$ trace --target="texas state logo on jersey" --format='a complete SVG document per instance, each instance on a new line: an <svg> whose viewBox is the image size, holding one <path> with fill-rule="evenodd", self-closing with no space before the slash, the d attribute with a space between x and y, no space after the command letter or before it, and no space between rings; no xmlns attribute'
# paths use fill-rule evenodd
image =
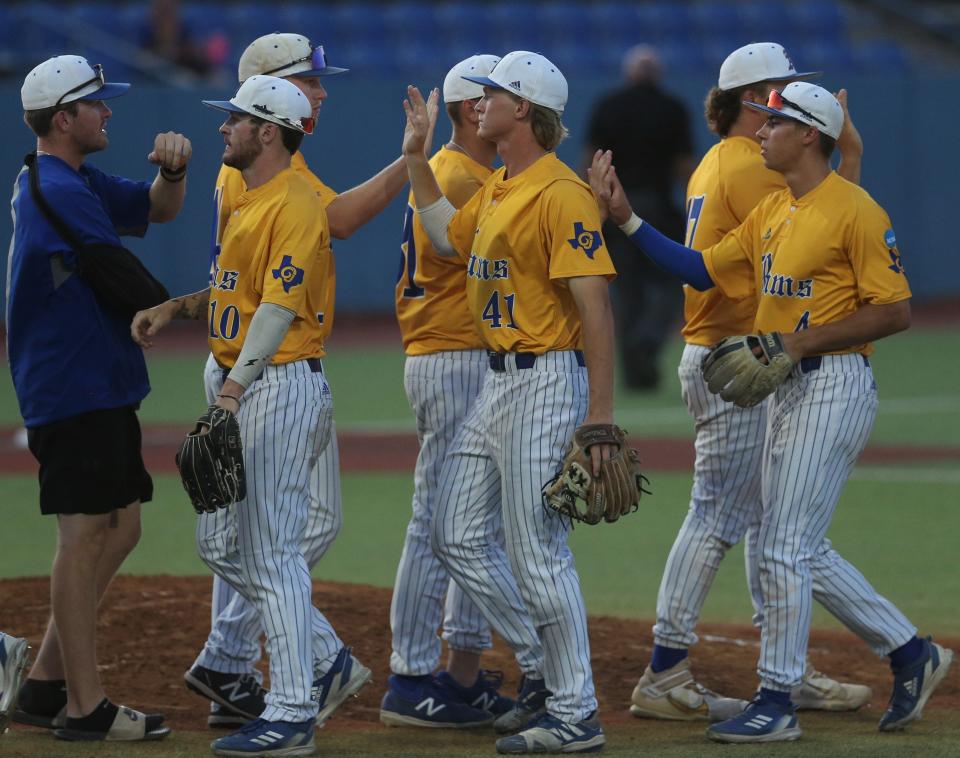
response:
<svg viewBox="0 0 960 758"><path fill-rule="evenodd" d="M238 196L222 229L219 251L214 258L210 285L208 338L211 350L220 365L228 367L234 365L254 314L261 303L273 303L297 314L272 361L279 364L323 355L323 308L326 301L329 246L329 233L325 211L317 202L316 195L307 179L287 168L265 184Z"/></svg>
<svg viewBox="0 0 960 758"><path fill-rule="evenodd" d="M760 203L742 225L702 253L712 280L731 298L759 297L754 329L761 331L797 331L843 319L865 304L888 304L908 299L911 294L889 217L867 192L832 172L821 184L797 200L787 189L774 193ZM873 345L866 344L835 352L870 354Z"/></svg>

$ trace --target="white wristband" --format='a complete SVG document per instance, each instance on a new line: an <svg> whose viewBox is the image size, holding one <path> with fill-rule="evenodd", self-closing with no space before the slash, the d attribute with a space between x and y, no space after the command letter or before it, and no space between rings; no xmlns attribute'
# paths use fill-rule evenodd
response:
<svg viewBox="0 0 960 758"><path fill-rule="evenodd" d="M629 237L633 234L639 229L643 222L641 218L636 213L632 213L630 218L623 224L618 227Z"/></svg>

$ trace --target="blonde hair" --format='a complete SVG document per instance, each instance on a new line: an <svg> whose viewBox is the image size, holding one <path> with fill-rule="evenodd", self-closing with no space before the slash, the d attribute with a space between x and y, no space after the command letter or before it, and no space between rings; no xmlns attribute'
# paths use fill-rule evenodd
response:
<svg viewBox="0 0 960 758"><path fill-rule="evenodd" d="M560 114L549 108L531 102L530 118L533 135L540 147L548 151L554 151L570 134L568 129L562 122Z"/></svg>

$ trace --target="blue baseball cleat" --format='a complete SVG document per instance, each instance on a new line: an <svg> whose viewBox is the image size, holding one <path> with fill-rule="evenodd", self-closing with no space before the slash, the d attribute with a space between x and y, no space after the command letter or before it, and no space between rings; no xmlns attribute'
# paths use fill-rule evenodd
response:
<svg viewBox="0 0 960 758"><path fill-rule="evenodd" d="M373 674L352 655L352 648L344 646L340 651L330 668L313 681L312 697L318 704L319 709L316 719L318 725L322 725L348 698L357 694L363 686L371 680Z"/></svg>
<svg viewBox="0 0 960 758"><path fill-rule="evenodd" d="M525 729L517 734L499 739L496 744L497 753L504 754L557 753L584 753L601 751L605 743L605 736L599 721L595 713L585 720L575 724L567 723L548 713L544 713L529 723Z"/></svg>
<svg viewBox="0 0 960 758"><path fill-rule="evenodd" d="M211 742L212 754L219 756L300 756L311 755L315 752L314 733L315 720L311 719L304 722L271 722L261 719L257 719L236 732Z"/></svg>
<svg viewBox="0 0 960 758"><path fill-rule="evenodd" d="M894 670L894 685L887 709L881 718L878 728L882 731L899 731L911 722L920 718L924 705L937 686L942 682L950 668L954 655L952 651L933 642L928 636L923 642L925 651L914 663Z"/></svg>
<svg viewBox="0 0 960 758"><path fill-rule="evenodd" d="M465 729L490 726L495 716L486 710L472 706L464 701L458 693L434 677L409 677L393 675L389 677L389 687L381 702L380 721L389 726L413 726L433 728Z"/></svg>
<svg viewBox="0 0 960 758"><path fill-rule="evenodd" d="M534 719L546 712L546 700L553 694L546 688L544 679L524 675L521 681L518 697L512 708L498 717L494 723L494 730L501 734L515 732L521 729Z"/></svg>
<svg viewBox="0 0 960 758"><path fill-rule="evenodd" d="M742 713L732 718L710 726L706 732L707 737L714 741L726 743L742 743L792 741L800 738L802 734L796 715L796 708L791 704L785 707L764 698L758 694Z"/></svg>
<svg viewBox="0 0 960 758"><path fill-rule="evenodd" d="M475 683L470 687L464 687L457 683L447 671L439 671L434 678L441 685L450 689L466 703L474 708L486 711L497 717L513 709L516 703L512 698L503 695L499 692L503 681L503 674L499 671L481 670Z"/></svg>

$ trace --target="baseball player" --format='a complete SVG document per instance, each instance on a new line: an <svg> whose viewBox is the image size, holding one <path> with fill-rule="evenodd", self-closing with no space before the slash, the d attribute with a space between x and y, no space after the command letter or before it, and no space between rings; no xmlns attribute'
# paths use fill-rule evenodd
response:
<svg viewBox="0 0 960 758"><path fill-rule="evenodd" d="M210 349L216 361L207 368L207 385L216 397L216 405L236 414L241 428L248 496L236 505L198 518L197 541L201 559L257 609L265 629L271 684L262 713L245 728L211 743L215 755L271 754L298 755L313 752L313 729L369 680L372 673L355 659L325 618L311 603L311 578L301 545L310 509L310 470L330 439L332 400L317 353L321 343L321 313L327 301L329 229L313 185L290 166L305 133L312 129L313 107L300 88L280 78L259 75L248 77L230 101L203 101L230 115L220 128L226 145L222 162L242 172L245 188L224 227L215 278L208 289L138 313L131 326L132 335L144 348L171 318L207 318Z"/></svg>
<svg viewBox="0 0 960 758"><path fill-rule="evenodd" d="M218 576L214 577L211 630L203 650L184 676L188 688L211 699L210 727L237 727L262 713L265 694L256 665L260 658L260 638L264 627L255 608ZM348 70L328 65L323 46L316 46L305 36L292 33L272 33L254 40L240 57L238 75L241 83L253 75L274 75L285 79L298 87L312 104L314 122L327 95L322 79ZM339 195L310 170L301 151L292 156L291 167L311 184L321 204L326 208L332 237L346 239L361 225L375 216L398 194L408 179L402 157L363 184ZM315 566L333 543L342 523L339 459L335 425L331 426L330 441L310 471L311 504L302 546L309 569ZM216 280L220 246L227 223L247 189L241 171L224 164L218 175L214 197L216 235L211 253L211 277ZM316 357L325 357L324 343L332 330L335 300L335 269L332 249L328 246L323 257L328 270L327 293L316 317L319 323ZM205 376L215 376L216 366L212 353L209 357ZM205 382L205 390L209 403L215 399L214 387Z"/></svg>
<svg viewBox="0 0 960 758"><path fill-rule="evenodd" d="M659 589L652 659L632 694L631 712L638 717L678 720L722 719L742 710L745 701L720 697L695 681L687 656L689 647L697 642L694 626L726 550L746 536L747 577L759 627L762 610L755 546L761 514L760 483L765 407L741 408L708 392L699 367L710 348L727 334L751 332L756 306L754 297L736 301L725 297L715 288L703 293L689 286L684 287L686 319L683 334L686 345L679 369L683 397L696 426L696 462L689 511L670 552ZM817 74L798 73L781 44L765 42L743 46L730 54L720 68L718 85L707 96L708 125L722 138L707 153L689 181L687 245L699 249L711 246L740 224L762 197L786 187L783 175L764 166L756 133L765 119L761 112L740 106L743 100L765 103L772 88ZM868 702L872 693L867 686L838 683L807 665L801 684L791 695L796 707L851 711ZM842 157L838 173L857 183L863 144L847 118L838 143ZM830 582L829 573L820 580Z"/></svg>
<svg viewBox="0 0 960 758"><path fill-rule="evenodd" d="M560 119L567 99L567 82L557 67L540 54L517 50L504 56L487 77L467 77L485 88L478 105L480 137L496 143L503 165L458 212L442 194L422 151L427 119L420 92L410 87L404 149L420 219L439 255L459 255L467 266L466 299L476 327L490 353L490 365L479 396L449 450L442 469L431 540L446 569L516 653L528 644L529 614L544 651L542 712L518 734L496 742L500 753L596 751L604 744L592 675L585 609L563 519L543 506L541 487L557 472L575 428L583 422L612 423L613 323L607 288L614 271L600 231L598 209L589 189L553 152L567 132ZM501 519L509 565L492 548L493 526ZM609 445L590 448L595 470L613 452Z"/></svg>
<svg viewBox="0 0 960 758"><path fill-rule="evenodd" d="M39 461L40 512L57 517L57 546L51 574L51 618L29 677L20 690L15 720L55 729L55 737L70 740L136 740L164 738L170 732L161 715L148 716L110 702L102 687L96 661L97 605L110 581L141 536L140 507L152 498L152 482L141 457L141 436L136 410L150 389L143 354L128 337L129 312L161 301L167 293L123 247L119 234L143 236L150 223L172 221L183 205L190 141L172 132L157 135L147 159L160 169L151 183L107 175L85 161L89 155L108 148L111 111L106 102L127 93L130 84L107 82L103 68L75 55L59 55L43 62L28 72L21 90L24 121L36 137L36 154L29 155L16 181L11 205L14 223L7 280L7 348L14 385L32 453Z"/></svg>
<svg viewBox="0 0 960 758"><path fill-rule="evenodd" d="M766 105L744 100L744 105L769 114L758 134L765 166L784 175L787 187L764 197L737 228L701 252L673 243L633 214L606 155L595 167L594 186L602 203L608 203L612 217L648 256L702 292L716 286L727 298L756 298L757 306L753 330L773 337L792 369L768 400L761 477L762 514L756 540L762 612L759 692L742 714L708 727L708 737L719 742L759 742L795 740L801 735L791 694L804 675L813 594L879 655L889 656L894 676L893 693L878 726L885 731L898 730L919 717L929 696L947 673L954 653L916 634L916 628L831 547L825 535L844 484L869 435L876 414L877 392L869 360L874 341L910 326L909 287L888 215L865 191L830 170L830 158L844 123L843 106L828 91L806 82L792 82L781 91L772 90Z"/></svg>
<svg viewBox="0 0 960 758"><path fill-rule="evenodd" d="M498 694L499 678L478 668L482 651L491 646L489 623L448 574L431 549L430 536L441 467L448 448L479 393L489 361L465 301L465 268L460 260L437 256L416 213L412 194L404 217L401 270L396 289L396 309L405 351L405 389L416 418L421 447L416 467L413 511L397 573L391 607L392 648L390 685L381 705L380 718L385 724L459 728L486 725L515 706L512 700ZM478 136L475 105L483 95L482 87L462 77L488 75L500 58L492 55L474 55L453 66L444 78L443 97L453 128L452 137L429 161L443 194L457 207L463 206L492 174L497 145ZM440 640L436 632L442 621L450 653L446 670L433 675L440 664ZM541 669L534 652L526 663L529 670Z"/></svg>
<svg viewBox="0 0 960 758"><path fill-rule="evenodd" d="M21 678L25 670L28 660L27 656L29 647L26 639L17 638L0 631L0 737L5 733L13 711L16 707Z"/></svg>

